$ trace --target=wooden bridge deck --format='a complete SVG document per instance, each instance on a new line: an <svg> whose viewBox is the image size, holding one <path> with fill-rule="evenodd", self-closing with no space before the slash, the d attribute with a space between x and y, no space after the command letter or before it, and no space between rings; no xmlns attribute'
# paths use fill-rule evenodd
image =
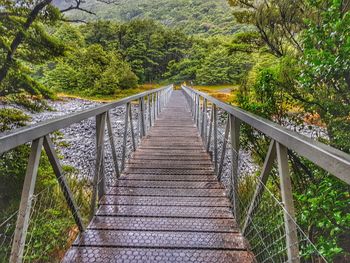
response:
<svg viewBox="0 0 350 263"><path fill-rule="evenodd" d="M242 236L239 232L231 212L230 204L223 187L216 179L210 159L205 150L192 118L182 91L174 91L168 104L160 115L158 119L128 163L125 172L115 186L110 187L107 194L101 202L97 213L85 232L80 235L66 255L63 262L253 262Z"/></svg>

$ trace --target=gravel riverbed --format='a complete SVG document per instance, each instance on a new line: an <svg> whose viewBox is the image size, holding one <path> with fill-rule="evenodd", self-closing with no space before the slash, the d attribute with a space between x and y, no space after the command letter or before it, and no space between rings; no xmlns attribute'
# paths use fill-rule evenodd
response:
<svg viewBox="0 0 350 263"><path fill-rule="evenodd" d="M81 177L90 178L94 174L95 164L95 118L90 118L79 123L74 124L59 131L62 133L58 140L63 142L60 147L60 152L63 157L62 163L77 168ZM49 105L55 110L51 111L45 111L35 114L27 112L32 118L31 124L66 115L88 109L102 104L103 103L80 99L63 98L61 101L50 101ZM119 107L111 110L111 118L114 138L118 156L120 161L122 150L122 144L124 129L125 107ZM319 136L326 137L325 129L316 126L304 125L298 126L285 120L284 126L289 129L296 131L310 138L315 138ZM239 155L239 172L251 174L256 171L258 168L252 159L249 151L240 150ZM105 161L107 177L113 178L114 170L110 146L107 132L106 134L106 152ZM218 143L219 161L223 143L223 139L225 122L224 118L219 118ZM228 157L224 159L223 174L224 181L228 180L230 170L231 158ZM137 109L137 105L132 106L135 133L138 134ZM128 136L127 145L127 153L131 154L131 136ZM228 145L226 155L230 156L230 145Z"/></svg>

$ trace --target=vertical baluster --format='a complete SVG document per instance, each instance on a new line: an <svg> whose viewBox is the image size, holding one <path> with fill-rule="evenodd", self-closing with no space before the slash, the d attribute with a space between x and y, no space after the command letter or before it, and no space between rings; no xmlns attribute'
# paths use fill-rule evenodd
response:
<svg viewBox="0 0 350 263"><path fill-rule="evenodd" d="M13 263L22 262L22 260L24 249L27 232L29 224L29 219L31 210L32 202L32 197L34 192L38 169L43 143L43 138L33 140L31 147L31 151L26 169L26 173L24 181L19 209L14 235L14 239L12 244L12 248L9 262Z"/></svg>
<svg viewBox="0 0 350 263"><path fill-rule="evenodd" d="M159 90L157 93L157 118L159 116L160 110L160 99Z"/></svg>
<svg viewBox="0 0 350 263"><path fill-rule="evenodd" d="M203 138L204 126L204 99L203 97L203 102L201 106L200 104L200 116L199 131L201 137Z"/></svg>
<svg viewBox="0 0 350 263"><path fill-rule="evenodd" d="M154 115L155 117L155 121L157 119L158 109L158 105L157 92L154 94L155 104L155 110L154 108L155 112Z"/></svg>
<svg viewBox="0 0 350 263"><path fill-rule="evenodd" d="M214 111L213 107L214 109L214 104L212 104L211 114L210 118L209 131L207 142L207 146L206 149L208 153L210 149L211 138L212 134L213 123Z"/></svg>
<svg viewBox="0 0 350 263"><path fill-rule="evenodd" d="M122 152L121 167L121 171L124 171L126 159L127 141L128 126L129 116L130 112L131 112L129 108L130 108L130 103L127 103L125 106L125 111L124 128L123 142L122 147Z"/></svg>
<svg viewBox="0 0 350 263"><path fill-rule="evenodd" d="M160 112L162 112L163 106L163 93L164 92L160 91Z"/></svg>
<svg viewBox="0 0 350 263"><path fill-rule="evenodd" d="M152 113L152 110L151 105L152 107L151 100L152 95L148 95L148 110L149 124L149 128L153 127L152 126L152 115L151 117Z"/></svg>
<svg viewBox="0 0 350 263"><path fill-rule="evenodd" d="M191 114L193 119L194 117L194 105L195 105L193 93L192 92L188 95L190 99L191 104L190 102L191 109Z"/></svg>
<svg viewBox="0 0 350 263"><path fill-rule="evenodd" d="M236 220L239 224L239 216L237 195L238 185L238 168L239 152L240 142L239 144L240 132L240 123L241 123L239 119L232 115L229 116L230 120L230 124L231 144L231 154L232 158L231 163L231 191L230 195L232 199L232 201L233 211L236 218Z"/></svg>
<svg viewBox="0 0 350 263"><path fill-rule="evenodd" d="M153 107L152 106L153 114L152 112L154 123L156 119L157 105L157 99L156 101L157 96L155 92L153 95L152 93L152 97Z"/></svg>
<svg viewBox="0 0 350 263"><path fill-rule="evenodd" d="M230 126L230 118L229 115L227 121L225 131L222 148L222 152L219 166L218 167L218 172L217 176L219 181L221 181L222 173L223 169L224 161L226 154L226 148L229 134Z"/></svg>
<svg viewBox="0 0 350 263"><path fill-rule="evenodd" d="M84 227L78 207L75 202L74 198L64 174L62 167L59 161L59 159L55 151L54 146L51 139L50 139L49 135L46 135L44 139L44 147L51 165L58 181L60 187L62 191L69 208L76 223L80 232L84 232Z"/></svg>
<svg viewBox="0 0 350 263"><path fill-rule="evenodd" d="M154 95L152 92L151 97L151 106L152 104L151 109L151 119L152 119L151 121L154 126L154 124L155 120L154 115L155 106L154 108L155 104L154 106Z"/></svg>
<svg viewBox="0 0 350 263"><path fill-rule="evenodd" d="M96 116L96 157L95 174L93 180L93 189L91 201L90 214L91 219L95 213L97 195L100 200L104 194L104 139L105 131L106 113L103 113Z"/></svg>
<svg viewBox="0 0 350 263"><path fill-rule="evenodd" d="M200 97L201 96L197 95L197 105L196 114L197 112L196 121L197 119L196 124L199 130L200 126Z"/></svg>
<svg viewBox="0 0 350 263"><path fill-rule="evenodd" d="M146 134L146 129L145 112L145 107L144 98L143 96L140 100L140 105L141 121L141 127L142 135L140 136L144 137Z"/></svg>
<svg viewBox="0 0 350 263"><path fill-rule="evenodd" d="M297 232L295 221L295 212L292 191L292 187L290 175L289 171L288 158L288 151L286 147L277 142L276 143L276 148L278 164L278 168L280 180L282 201L285 209L284 212L284 218L285 224L287 252L288 256L288 262L294 263L296 262L300 262L299 256L299 252Z"/></svg>
<svg viewBox="0 0 350 263"><path fill-rule="evenodd" d="M97 142L96 149L96 175L98 183L98 196L99 200L102 198L105 193L105 184L104 163L104 159L105 155L104 148L105 133L106 119L106 112L96 116L96 144Z"/></svg>
<svg viewBox="0 0 350 263"><path fill-rule="evenodd" d="M203 100L203 105L202 122L202 140L205 144L206 141L207 131L207 100L205 97Z"/></svg>
<svg viewBox="0 0 350 263"><path fill-rule="evenodd" d="M214 166L215 172L217 175L218 169L218 151L217 134L217 128L218 130L217 123L217 108L215 104L213 104L213 133L214 153Z"/></svg>
<svg viewBox="0 0 350 263"><path fill-rule="evenodd" d="M197 122L197 95L193 93L193 119L196 124Z"/></svg>
<svg viewBox="0 0 350 263"><path fill-rule="evenodd" d="M118 179L120 175L118 164L117 156L114 139L112 126L110 113L108 110L107 115L107 126L109 138L110 143L111 147L112 154L114 165L115 171Z"/></svg>
<svg viewBox="0 0 350 263"><path fill-rule="evenodd" d="M138 102L139 106L139 129L140 127L139 131L140 135L139 133L140 139L143 137L143 125L142 121L143 117L142 114L143 116L142 105L142 99L140 98Z"/></svg>
<svg viewBox="0 0 350 263"><path fill-rule="evenodd" d="M132 142L133 147L133 151L136 151L136 146L135 135L133 121L132 110L132 106L131 102L129 102L127 108L128 108L128 112L130 121L130 126Z"/></svg>
<svg viewBox="0 0 350 263"><path fill-rule="evenodd" d="M259 206L259 203L261 199L261 197L264 191L264 184L265 186L268 180L268 177L273 167L274 161L276 158L276 148L275 141L271 140L269 148L266 156L264 162L254 194L248 210L242 230L242 233L245 234L248 227L248 224L251 223L251 220L254 215L256 210Z"/></svg>

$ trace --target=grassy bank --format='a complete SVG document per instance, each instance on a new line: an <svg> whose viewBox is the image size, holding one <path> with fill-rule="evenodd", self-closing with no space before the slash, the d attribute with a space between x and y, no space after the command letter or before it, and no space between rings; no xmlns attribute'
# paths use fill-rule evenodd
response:
<svg viewBox="0 0 350 263"><path fill-rule="evenodd" d="M238 90L238 86L236 85L225 85L205 86L196 86L198 85L192 87L196 88L195 89L209 94L211 96L228 103L233 103L236 97L237 92Z"/></svg>
<svg viewBox="0 0 350 263"><path fill-rule="evenodd" d="M123 98L131 96L136 94L154 89L161 87L166 85L154 84L143 84L136 88L130 89L121 90L117 93L113 95L87 95L83 93L75 92L68 93L64 92L58 92L57 95L58 98L63 98L61 97L70 98L85 99L93 101L102 102L109 102L119 100Z"/></svg>

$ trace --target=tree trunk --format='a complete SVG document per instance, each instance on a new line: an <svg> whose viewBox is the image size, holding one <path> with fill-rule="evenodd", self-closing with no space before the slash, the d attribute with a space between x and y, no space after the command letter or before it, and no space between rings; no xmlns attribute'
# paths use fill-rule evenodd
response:
<svg viewBox="0 0 350 263"><path fill-rule="evenodd" d="M18 47L23 41L25 37L25 33L30 27L36 19L40 12L48 5L53 1L51 0L43 0L43 1L37 4L29 14L26 21L23 26L22 30L19 30L12 42L10 48L11 49L7 52L6 59L4 63L4 64L0 70L0 85L3 80L4 80L7 75L10 68L13 63L13 57L16 52Z"/></svg>

